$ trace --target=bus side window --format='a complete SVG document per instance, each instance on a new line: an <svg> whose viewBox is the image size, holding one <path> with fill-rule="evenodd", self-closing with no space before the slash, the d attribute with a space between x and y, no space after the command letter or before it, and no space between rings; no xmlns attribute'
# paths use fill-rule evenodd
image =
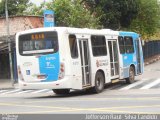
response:
<svg viewBox="0 0 160 120"><path fill-rule="evenodd" d="M124 40L122 36L119 36L118 39L120 51L121 54L124 54L125 52L125 45Z"/></svg>
<svg viewBox="0 0 160 120"><path fill-rule="evenodd" d="M76 36L74 35L69 35L69 42L71 55L72 58L78 58L78 52L77 43Z"/></svg>
<svg viewBox="0 0 160 120"><path fill-rule="evenodd" d="M107 55L107 51L106 42L105 36L100 36L92 35L91 38L91 42L92 46L93 56L103 56Z"/></svg>
<svg viewBox="0 0 160 120"><path fill-rule="evenodd" d="M124 37L125 45L126 53L134 53L134 50L133 41L132 37Z"/></svg>

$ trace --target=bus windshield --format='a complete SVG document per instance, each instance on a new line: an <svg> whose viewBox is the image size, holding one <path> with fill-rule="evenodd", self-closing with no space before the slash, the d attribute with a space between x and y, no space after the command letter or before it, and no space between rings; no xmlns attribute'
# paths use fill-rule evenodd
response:
<svg viewBox="0 0 160 120"><path fill-rule="evenodd" d="M44 54L55 53L58 51L58 39L57 32L41 32L37 33L33 33L22 35L19 36L19 50L20 54L25 56L26 55Z"/></svg>

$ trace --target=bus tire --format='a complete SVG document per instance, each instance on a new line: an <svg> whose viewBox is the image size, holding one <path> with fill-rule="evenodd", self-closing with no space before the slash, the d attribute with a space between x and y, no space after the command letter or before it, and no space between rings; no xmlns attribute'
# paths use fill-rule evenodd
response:
<svg viewBox="0 0 160 120"><path fill-rule="evenodd" d="M53 89L53 92L56 94L69 94L70 90L71 89Z"/></svg>
<svg viewBox="0 0 160 120"><path fill-rule="evenodd" d="M103 73L99 71L96 73L95 80L95 86L93 88L93 92L95 93L99 93L103 91L104 90L104 86L105 78Z"/></svg>
<svg viewBox="0 0 160 120"><path fill-rule="evenodd" d="M135 79L135 70L133 66L130 66L129 72L129 76L130 77L126 78L126 83L129 84L133 83Z"/></svg>

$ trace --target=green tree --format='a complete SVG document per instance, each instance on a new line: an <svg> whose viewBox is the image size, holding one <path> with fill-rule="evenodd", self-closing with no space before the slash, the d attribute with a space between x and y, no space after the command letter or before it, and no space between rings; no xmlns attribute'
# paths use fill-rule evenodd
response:
<svg viewBox="0 0 160 120"><path fill-rule="evenodd" d="M8 7L8 14L11 15L23 15L24 11L28 8L26 7L29 6L29 0L8 0L8 5L7 3ZM5 1L7 0L2 0L0 3L0 17L5 16Z"/></svg>
<svg viewBox="0 0 160 120"><path fill-rule="evenodd" d="M99 27L99 18L94 16L85 6L84 3L81 2L81 0L75 0L77 1L71 0L52 0L54 1L43 4L45 3L42 3L40 7L32 6L30 9L31 12L28 14L37 15L41 15L43 14L43 10L46 9L54 10L55 11L56 23L57 26L63 26L78 27L85 28L83 27L91 28L95 28Z"/></svg>
<svg viewBox="0 0 160 120"><path fill-rule="evenodd" d="M110 28L116 30L127 30L134 31L140 33L143 37L144 38L148 37L154 34L156 34L157 30L157 28L160 28L160 5L157 0L83 0L83 2L85 2L90 10L97 16L101 18L100 19L101 23L104 28Z"/></svg>
<svg viewBox="0 0 160 120"><path fill-rule="evenodd" d="M157 4L157 0L137 0L138 2L139 7L138 8L138 14L134 20L133 19L131 26L130 24L130 29L135 31L139 33L144 37L142 38L148 38L156 33L158 28L160 28L160 7L158 3Z"/></svg>
<svg viewBox="0 0 160 120"><path fill-rule="evenodd" d="M138 13L138 9L137 2L136 0L83 0L91 11L98 17L100 17L101 24L102 24L104 28L108 28L115 29L115 30L128 27L131 23L134 18L135 18Z"/></svg>
<svg viewBox="0 0 160 120"><path fill-rule="evenodd" d="M43 12L48 4L52 3L53 4L52 2L46 3L47 2L43 2L39 5L41 6L37 6L36 4L31 3L29 7L28 5L28 8L25 12L25 14L31 15L42 16L43 14Z"/></svg>

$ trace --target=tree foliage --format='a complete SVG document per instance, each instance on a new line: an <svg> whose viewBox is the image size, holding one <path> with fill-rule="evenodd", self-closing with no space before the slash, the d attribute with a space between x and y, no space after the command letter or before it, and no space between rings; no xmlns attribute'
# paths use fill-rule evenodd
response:
<svg viewBox="0 0 160 120"><path fill-rule="evenodd" d="M23 13L27 8L27 7L29 4L29 0L8 0L7 4L8 2L7 7L8 5L8 14L11 15L23 15ZM5 1L7 0L2 0L0 3L0 17L5 16Z"/></svg>
<svg viewBox="0 0 160 120"><path fill-rule="evenodd" d="M8 9L9 15L25 15L23 14L32 15L43 15L43 11L46 9L55 10L56 25L59 26L82 27L81 28L87 27L90 28L108 28L116 30L128 30L137 32L146 37L150 36L156 33L158 27L160 30L160 4L158 4L157 0L54 0L51 2L44 2L39 6L38 7L34 4L29 3L29 0L8 0ZM5 15L5 0L1 0L3 1L0 4L0 17Z"/></svg>
<svg viewBox="0 0 160 120"><path fill-rule="evenodd" d="M160 28L160 7L158 3L157 4L157 0L147 0L147 3L146 0L137 0L138 2L139 8L138 6L138 11L139 11L136 17L133 21L131 25L130 26L130 30L136 31L137 32L143 35L145 37L143 38L148 38L149 36L154 35L157 31L158 28Z"/></svg>
<svg viewBox="0 0 160 120"><path fill-rule="evenodd" d="M139 33L144 37L154 35L152 34L156 33L157 28L160 28L160 8L159 10L160 5L158 4L157 0L83 0L83 2L85 2L90 10L98 17L100 17L100 21L103 27L105 28L109 28L117 30L129 30L134 31Z"/></svg>
<svg viewBox="0 0 160 120"><path fill-rule="evenodd" d="M131 23L134 18L135 18L138 13L138 8L136 0L83 0L83 2L85 2L90 10L95 13L97 17L100 17L101 24L102 24L104 28L119 29L128 27Z"/></svg>
<svg viewBox="0 0 160 120"><path fill-rule="evenodd" d="M86 9L84 4L79 0L73 1L75 0L54 0L53 2L45 3L47 4L42 3L41 6L37 7L36 6L32 6L31 11L33 11L29 14L42 15L43 13L44 8L46 9L53 10L55 11L56 23L57 26L63 26L78 27L85 28L83 27L91 28L95 28L99 27L99 19L93 15L91 13L88 9Z"/></svg>

